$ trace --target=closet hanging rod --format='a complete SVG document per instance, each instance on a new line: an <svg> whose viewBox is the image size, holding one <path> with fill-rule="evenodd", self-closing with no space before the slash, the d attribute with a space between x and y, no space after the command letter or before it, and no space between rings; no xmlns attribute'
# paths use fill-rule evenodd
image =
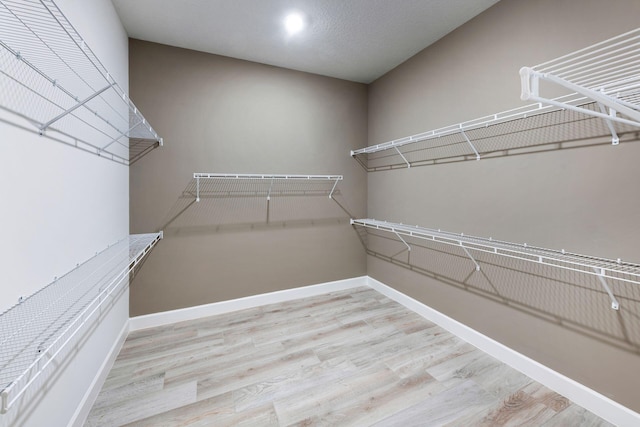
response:
<svg viewBox="0 0 640 427"><path fill-rule="evenodd" d="M17 305L0 314L0 414L6 413L31 386L36 385L39 377L50 367L54 369L60 355L65 349L72 352L71 345L84 330L84 326L112 300L109 296L121 288L122 283L128 283L129 274L164 236L160 233L131 235L104 250L63 276L55 278L53 282L26 298L21 298Z"/></svg>
<svg viewBox="0 0 640 427"><path fill-rule="evenodd" d="M353 157L359 154L369 154L392 149L416 143L449 135L458 134L462 134L466 131L482 128L487 128L494 125L515 120L528 118L532 116L562 110L558 107L536 103L508 110L490 115L428 131L355 150L350 150L350 155ZM588 98L574 94L559 97L557 101L570 105L581 105L589 102ZM476 158L480 158L482 153L478 153L474 151Z"/></svg>
<svg viewBox="0 0 640 427"><path fill-rule="evenodd" d="M640 28L625 33L532 67L523 67L520 71L522 92L520 97L524 100L531 100L558 107L570 109L607 120L640 127L640 32ZM599 104L601 111L594 111L574 105L568 105L557 99L550 99L541 94L541 87L544 82L552 84L585 97Z"/></svg>
<svg viewBox="0 0 640 427"><path fill-rule="evenodd" d="M352 219L351 224L357 226L388 232L397 235L401 235L461 247L472 260L479 271L479 265L471 256L472 251L483 252L544 265L596 276L603 280L608 279L631 283L640 284L640 265L621 261L620 259L614 260L571 253L564 250L555 250L536 247L526 244L519 244L478 237L415 226L372 219ZM605 289L610 296L612 308L617 310L620 306L605 282Z"/></svg>

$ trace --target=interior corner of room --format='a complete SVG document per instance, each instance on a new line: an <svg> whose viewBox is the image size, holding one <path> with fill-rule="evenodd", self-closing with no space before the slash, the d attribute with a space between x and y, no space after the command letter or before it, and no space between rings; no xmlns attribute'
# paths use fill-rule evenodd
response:
<svg viewBox="0 0 640 427"><path fill-rule="evenodd" d="M527 401L530 425L638 425L640 421L640 264L637 185L640 177L634 156L640 156L640 2L633 0L471 0L408 2L392 6L360 0L339 4L301 0L292 10L275 0L183 4L166 0L25 0L0 0L0 192L5 202L0 212L5 229L0 245L5 277L0 288L0 426L178 424L181 410L219 407L218 426L248 421L261 425L326 422L391 425L429 418L434 425L514 422L519 417L503 408ZM238 387L216 388L218 378L196 379L186 369L188 355L169 371L129 372L135 358L153 359L153 351L143 347L154 340L206 352L219 345L238 353L221 364ZM387 394L401 389L404 402L382 399L373 413L357 413L337 390L307 392L323 412L311 413L291 397L301 377L331 382L338 371L351 373L345 387L357 394L356 370ZM261 365L254 382L239 370L248 351L265 352L274 366L289 358L300 366L284 375ZM432 365L442 343L450 343L464 366ZM128 407L123 396L144 389L149 412ZM453 393L473 397L458 415L445 402ZM302 327L312 327L314 346L297 341ZM375 374L363 355L380 350ZM163 386L175 391L164 410ZM290 391L275 390L274 378ZM251 392L269 389L250 402Z"/></svg>

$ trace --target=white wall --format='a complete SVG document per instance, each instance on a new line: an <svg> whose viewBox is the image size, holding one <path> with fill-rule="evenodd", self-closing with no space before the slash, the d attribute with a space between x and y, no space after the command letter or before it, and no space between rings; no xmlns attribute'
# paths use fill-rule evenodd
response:
<svg viewBox="0 0 640 427"><path fill-rule="evenodd" d="M27 296L105 248L128 234L128 168L4 122L0 121L0 194L2 198L0 216L3 232L0 241L0 266L4 276L0 284L0 313L15 304L19 296ZM120 333L128 317L128 290L117 297L112 309L103 314L97 328L75 351L73 358L67 358L54 377L45 381L47 390L23 400L7 414L0 416L0 426L17 425L63 425L67 424L108 352ZM57 4L121 86L128 90L128 38L110 0L56 0Z"/></svg>

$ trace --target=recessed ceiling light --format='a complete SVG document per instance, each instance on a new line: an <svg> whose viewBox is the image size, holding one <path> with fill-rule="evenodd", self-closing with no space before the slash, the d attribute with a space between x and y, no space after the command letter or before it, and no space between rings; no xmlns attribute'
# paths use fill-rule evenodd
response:
<svg viewBox="0 0 640 427"><path fill-rule="evenodd" d="M303 29L305 24L304 19L302 15L298 13L291 13L286 16L284 23L287 31L290 35L297 33Z"/></svg>

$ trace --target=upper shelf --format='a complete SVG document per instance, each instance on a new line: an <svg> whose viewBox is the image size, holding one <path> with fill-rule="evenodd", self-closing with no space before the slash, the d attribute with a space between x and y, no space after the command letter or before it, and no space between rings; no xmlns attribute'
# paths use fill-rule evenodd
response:
<svg viewBox="0 0 640 427"><path fill-rule="evenodd" d="M220 196L228 197L233 196L265 196L269 201L272 196L301 194L306 195L327 195L331 199L336 189L338 182L343 179L343 175L295 175L273 174L235 174L213 173L194 173L194 178L196 182L196 201L200 201L201 196L213 197Z"/></svg>
<svg viewBox="0 0 640 427"><path fill-rule="evenodd" d="M350 153L367 171L373 171L469 160L557 148L557 143L583 141L589 141L609 136L613 145L618 144L622 135L637 131L640 126L640 28L633 31L562 57L521 71L524 100L533 100L537 103L355 150ZM554 98L542 97L539 92L540 81L549 81L557 84L571 92Z"/></svg>
<svg viewBox="0 0 640 427"><path fill-rule="evenodd" d="M611 298L612 308L617 310L620 306L604 279L612 279L635 284L640 284L640 265L614 260L571 253L564 250L555 250L536 247L525 244L510 243L492 239L471 236L416 226L394 223L372 219L352 219L350 224L362 227L393 233L399 238L409 251L411 250L410 242L406 241L402 236L421 239L461 247L474 264L478 272L481 268L471 254L475 252L483 252L544 265L596 276L600 278L603 286Z"/></svg>
<svg viewBox="0 0 640 427"><path fill-rule="evenodd" d="M100 156L125 164L131 164L152 149L162 144L162 140L134 105L125 91L121 88L52 0L0 0L0 108L27 120L39 132Z"/></svg>
<svg viewBox="0 0 640 427"><path fill-rule="evenodd" d="M131 235L108 248L17 304L0 315L0 413L6 413L17 401L36 381L49 365L54 366L59 363L61 351L71 348L71 344L77 341L77 335L83 331L83 325L111 301L110 295L114 294L127 280L129 274L162 237L162 233Z"/></svg>
<svg viewBox="0 0 640 427"><path fill-rule="evenodd" d="M573 109L578 112L602 118L608 121L618 122L640 127L640 28L634 30L560 57L532 67L523 67L520 71L522 82L522 99L535 101L563 108ZM579 94L598 104L598 110L589 110L541 95L540 88L542 82L552 83L563 90Z"/></svg>

